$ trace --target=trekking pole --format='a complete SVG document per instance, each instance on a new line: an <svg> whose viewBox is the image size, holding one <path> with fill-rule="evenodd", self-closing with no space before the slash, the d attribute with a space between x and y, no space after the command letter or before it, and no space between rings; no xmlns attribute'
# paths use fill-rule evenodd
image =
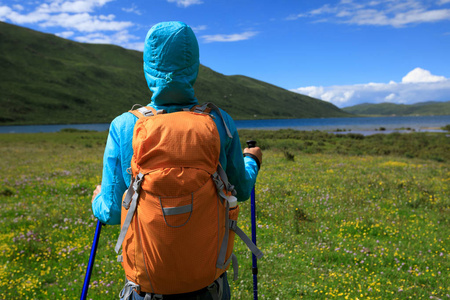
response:
<svg viewBox="0 0 450 300"><path fill-rule="evenodd" d="M95 258L97 248L100 234L102 225L104 225L99 221L98 220L97 224L94 237L89 260L86 273L82 292L80 299L81 300L85 300L87 296L91 276Z"/></svg>
<svg viewBox="0 0 450 300"><path fill-rule="evenodd" d="M252 241L256 246L256 213L255 192L255 187L253 187L251 194L251 219L252 237ZM253 290L254 300L258 300L258 294L257 277L258 271L257 262L257 258L254 253L253 255L252 253L252 263L253 285ZM252 148L256 147L256 141L252 140L248 140L250 141L247 141L248 148Z"/></svg>

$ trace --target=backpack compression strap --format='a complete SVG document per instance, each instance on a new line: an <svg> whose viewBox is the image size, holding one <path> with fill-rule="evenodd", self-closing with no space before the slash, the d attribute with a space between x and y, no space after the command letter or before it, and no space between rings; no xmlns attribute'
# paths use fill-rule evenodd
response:
<svg viewBox="0 0 450 300"><path fill-rule="evenodd" d="M261 258L263 254L260 250L242 230L237 225L237 221L229 219L230 199L237 194L236 193L234 186L229 183L226 173L223 169L220 164L219 164L216 172L211 176L221 199L225 201L226 212L225 215L225 228L228 228L234 231L242 240L257 258ZM222 241L216 265L217 268L224 269L232 262L232 266L234 271L234 280L237 280L238 272L238 265L237 258L233 252L227 260L226 255L228 245L229 235L229 231L226 230ZM228 192L233 196L229 196L224 193L224 189Z"/></svg>
<svg viewBox="0 0 450 300"><path fill-rule="evenodd" d="M137 204L137 200L139 196L142 181L145 174L140 173L134 178L133 178L129 188L128 189L125 197L122 204L123 207L128 210L126 217L124 222L117 242L115 248L116 253L119 253L121 247L124 240L130 224L136 209Z"/></svg>

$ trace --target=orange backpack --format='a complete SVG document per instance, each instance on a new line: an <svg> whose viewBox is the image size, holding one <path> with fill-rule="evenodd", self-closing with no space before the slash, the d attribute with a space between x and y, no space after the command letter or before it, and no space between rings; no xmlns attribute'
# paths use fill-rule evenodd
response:
<svg viewBox="0 0 450 300"><path fill-rule="evenodd" d="M165 295L186 293L199 290L210 285L228 269L229 263L233 262L235 280L237 276L237 258L232 252L234 244L234 234L238 234L258 258L262 257L262 253L236 225L239 211L234 188L228 181L226 174L219 164L220 146L220 136L210 111L214 109L222 117L220 111L215 105L208 103L201 106L194 106L190 111L182 111L166 114L149 107L144 107L130 112L138 117L134 130L132 146L134 151L131 163L132 181L123 199L122 218L122 228L115 249L118 254L123 247L123 252L119 257L126 274L127 281L131 282L136 290L148 293ZM222 118L227 134L232 136Z"/></svg>

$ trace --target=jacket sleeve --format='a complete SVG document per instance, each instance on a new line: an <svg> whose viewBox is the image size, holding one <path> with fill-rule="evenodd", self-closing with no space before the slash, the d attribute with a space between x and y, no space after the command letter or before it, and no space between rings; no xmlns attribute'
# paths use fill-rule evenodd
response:
<svg viewBox="0 0 450 300"><path fill-rule="evenodd" d="M121 154L120 127L116 118L111 124L103 158L103 169L101 191L94 200L92 204L93 213L102 223L112 225L120 224L121 216L121 200L123 194L127 188L123 174L123 170L121 162Z"/></svg>
<svg viewBox="0 0 450 300"><path fill-rule="evenodd" d="M226 160L225 158L226 168L226 172L229 180L235 187L237 194L238 201L245 201L250 197L251 191L255 184L258 173L258 167L255 160L249 157L243 157L240 139L234 122L228 114L223 112L222 114L233 137L232 139L228 138L225 144Z"/></svg>

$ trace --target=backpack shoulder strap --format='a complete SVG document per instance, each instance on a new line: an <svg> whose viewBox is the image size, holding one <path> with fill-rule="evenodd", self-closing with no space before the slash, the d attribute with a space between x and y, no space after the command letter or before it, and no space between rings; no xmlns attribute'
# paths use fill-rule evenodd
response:
<svg viewBox="0 0 450 300"><path fill-rule="evenodd" d="M197 105L191 108L191 111L198 113L210 113L212 110L216 112L220 117L221 118L225 128L227 134L229 138L233 138L225 121L222 114L221 110L214 104L210 102L207 102L201 105Z"/></svg>
<svg viewBox="0 0 450 300"><path fill-rule="evenodd" d="M134 110L129 110L130 114L131 113L140 119L140 118L154 116L156 115L165 113L165 110L156 110L152 107L148 106L144 106Z"/></svg>

